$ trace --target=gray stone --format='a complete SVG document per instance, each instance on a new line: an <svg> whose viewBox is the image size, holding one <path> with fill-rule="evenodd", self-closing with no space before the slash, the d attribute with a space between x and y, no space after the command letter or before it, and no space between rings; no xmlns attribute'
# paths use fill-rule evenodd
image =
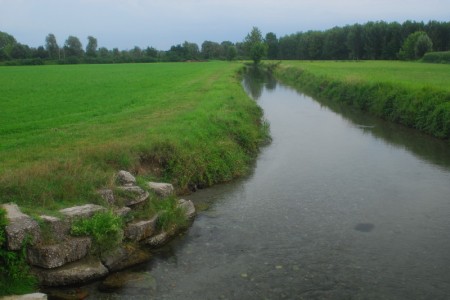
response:
<svg viewBox="0 0 450 300"><path fill-rule="evenodd" d="M194 205L192 201L191 200L187 200L181 199L178 202L178 206L182 208L184 210L185 214L185 215L189 220L193 220L195 218L196 214L196 210Z"/></svg>
<svg viewBox="0 0 450 300"><path fill-rule="evenodd" d="M114 205L115 203L115 199L113 191L110 189L102 189L98 191L98 194L110 205Z"/></svg>
<svg viewBox="0 0 450 300"><path fill-rule="evenodd" d="M49 269L59 267L71 262L76 261L84 257L88 254L91 247L91 239L88 237L81 237L79 238L72 238L58 244L33 247L28 248L27 253L27 257L30 264Z"/></svg>
<svg viewBox="0 0 450 300"><path fill-rule="evenodd" d="M37 222L27 215L22 213L19 208L16 204L11 203L9 204L3 204L2 207L6 212L6 216L9 222L5 229L7 240L8 250L19 250L23 245L26 239L28 239L31 245L37 244L40 240L41 235L39 226Z"/></svg>
<svg viewBox="0 0 450 300"><path fill-rule="evenodd" d="M119 216L120 217L126 217L132 210L131 208L127 207L123 207L115 210L115 214Z"/></svg>
<svg viewBox="0 0 450 300"><path fill-rule="evenodd" d="M122 246L109 253L102 255L102 263L108 268L110 272L115 272L147 261L151 259L151 253L143 250L136 246L130 245L126 246Z"/></svg>
<svg viewBox="0 0 450 300"><path fill-rule="evenodd" d="M118 182L123 185L134 185L136 184L136 180L134 176L129 172L122 170L118 172L117 177Z"/></svg>
<svg viewBox="0 0 450 300"><path fill-rule="evenodd" d="M56 217L51 216L41 215L40 217L43 222L44 223L47 230L49 230L48 234L50 239L57 242L60 242L67 239L69 237L70 229L70 222L67 220L62 220ZM43 230L41 227L41 231L42 235L45 235Z"/></svg>
<svg viewBox="0 0 450 300"><path fill-rule="evenodd" d="M99 286L99 290L106 292L113 292L122 289L126 288L128 293L135 295L146 295L147 298L153 299L155 295L153 295L156 289L156 279L148 273L128 272L120 272L109 275Z"/></svg>
<svg viewBox="0 0 450 300"><path fill-rule="evenodd" d="M33 272L37 277L41 285L48 286L61 286L77 284L88 282L103 277L108 274L108 270L98 259L92 258L85 259L65 265L61 267L53 269L48 269L34 268Z"/></svg>
<svg viewBox="0 0 450 300"><path fill-rule="evenodd" d="M46 294L40 293L34 293L30 294L20 295L15 295L3 297L0 298L2 300L47 300L48 298Z"/></svg>
<svg viewBox="0 0 450 300"><path fill-rule="evenodd" d="M147 220L139 221L128 224L128 225L125 229L124 233L125 237L129 240L136 241L140 241L149 237L153 235L156 229L156 224L158 216L157 215L152 218L153 219Z"/></svg>
<svg viewBox="0 0 450 300"><path fill-rule="evenodd" d="M148 182L148 184L149 188L153 190L158 196L164 197L168 197L174 194L174 188L172 184L166 183Z"/></svg>
<svg viewBox="0 0 450 300"><path fill-rule="evenodd" d="M107 210L106 209L105 207L93 204L87 204L85 205L72 207L63 209L59 211L61 213L70 219L81 218L87 218L92 217L95 213L103 211Z"/></svg>
<svg viewBox="0 0 450 300"><path fill-rule="evenodd" d="M173 235L168 232L164 231L154 236L147 239L143 242L144 244L149 246L152 248L157 248L161 247L167 243L171 238L172 236Z"/></svg>
<svg viewBox="0 0 450 300"><path fill-rule="evenodd" d="M141 188L137 186L120 186L122 187L118 187L118 190L122 191L124 195L121 195L121 198L123 198L125 207L126 206L133 206L141 203L144 202L149 199L149 193L145 191Z"/></svg>

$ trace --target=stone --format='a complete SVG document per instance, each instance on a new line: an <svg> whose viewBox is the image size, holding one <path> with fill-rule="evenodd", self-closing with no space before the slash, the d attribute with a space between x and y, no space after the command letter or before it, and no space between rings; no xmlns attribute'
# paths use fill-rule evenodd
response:
<svg viewBox="0 0 450 300"><path fill-rule="evenodd" d="M118 182L123 185L129 186L134 185L136 184L136 180L134 176L129 172L122 170L118 172L117 177Z"/></svg>
<svg viewBox="0 0 450 300"><path fill-rule="evenodd" d="M47 293L49 299L58 300L79 300L86 299L89 295L89 294L88 290L81 288L77 287L71 288L66 288L60 289L62 288L48 288L44 289L44 292Z"/></svg>
<svg viewBox="0 0 450 300"><path fill-rule="evenodd" d="M63 286L84 283L104 277L108 274L108 269L103 265L99 259L93 258L85 258L85 259L74 262L55 269L51 269L33 268L33 272L37 277L41 285L46 286Z"/></svg>
<svg viewBox="0 0 450 300"><path fill-rule="evenodd" d="M195 218L196 214L196 210L194 205L192 201L191 200L187 200L181 199L178 202L178 206L182 208L184 210L185 214L185 215L189 220L193 220Z"/></svg>
<svg viewBox="0 0 450 300"><path fill-rule="evenodd" d="M126 246L122 246L109 253L102 255L102 263L107 267L110 272L118 271L150 260L151 256L150 252L143 250L136 246L132 245L128 245Z"/></svg>
<svg viewBox="0 0 450 300"><path fill-rule="evenodd" d="M144 272L119 272L109 275L99 286L99 290L105 292L113 292L122 289L127 289L127 293L145 295L153 299L152 294L156 289L156 279L148 273Z"/></svg>
<svg viewBox="0 0 450 300"><path fill-rule="evenodd" d="M156 229L156 224L158 216L157 215L152 218L153 219L147 220L139 221L128 224L128 225L125 229L124 234L126 239L133 241L140 241L149 237L153 235Z"/></svg>
<svg viewBox="0 0 450 300"><path fill-rule="evenodd" d="M110 205L114 205L115 203L115 199L114 195L113 190L109 189L102 189L98 191L98 194Z"/></svg>
<svg viewBox="0 0 450 300"><path fill-rule="evenodd" d="M27 248L27 258L29 263L36 266L49 269L59 267L71 262L76 261L84 257L88 254L91 247L91 239L88 237L81 237L77 238L70 238L69 240L53 245L46 245Z"/></svg>
<svg viewBox="0 0 450 300"><path fill-rule="evenodd" d="M31 245L37 244L40 240L41 236L39 226L37 222L27 215L22 213L19 207L15 204L12 203L8 204L3 204L2 207L6 212L6 216L8 220L9 224L5 228L6 235L7 239L7 245L9 250L19 250L23 245L26 239L28 239Z"/></svg>
<svg viewBox="0 0 450 300"><path fill-rule="evenodd" d="M118 215L118 216L123 218L127 216L132 210L131 208L127 207L123 207L115 210L115 214Z"/></svg>
<svg viewBox="0 0 450 300"><path fill-rule="evenodd" d="M118 190L122 191L124 195L121 195L121 197L124 201L124 205L127 206L133 206L139 204L148 200L149 198L149 193L145 191L141 188L137 186L120 186L122 187L118 187Z"/></svg>
<svg viewBox="0 0 450 300"><path fill-rule="evenodd" d="M147 239L143 242L144 244L149 246L152 248L157 248L161 247L167 243L170 239L172 235L165 231L162 232L154 236Z"/></svg>
<svg viewBox="0 0 450 300"><path fill-rule="evenodd" d="M99 212L106 211L106 208L102 206L93 204L85 204L87 205L78 206L62 209L59 212L66 216L66 217L70 219L81 218L87 218L92 217L95 213Z"/></svg>
<svg viewBox="0 0 450 300"><path fill-rule="evenodd" d="M174 194L174 188L172 184L166 183L148 182L148 185L150 189L154 191L157 195L163 197L163 198L168 197Z"/></svg>
<svg viewBox="0 0 450 300"><path fill-rule="evenodd" d="M62 220L59 218L51 216L41 215L40 218L43 222L45 227L44 228L50 232L47 233L48 237L49 238L53 241L61 242L61 241L65 240L69 237L71 224L70 223L70 222L66 220ZM44 229L41 228L41 232L44 237L45 233L44 235Z"/></svg>
<svg viewBox="0 0 450 300"><path fill-rule="evenodd" d="M1 300L47 300L48 298L46 294L42 293L33 293L31 294L19 295L15 295L3 297L2 296Z"/></svg>

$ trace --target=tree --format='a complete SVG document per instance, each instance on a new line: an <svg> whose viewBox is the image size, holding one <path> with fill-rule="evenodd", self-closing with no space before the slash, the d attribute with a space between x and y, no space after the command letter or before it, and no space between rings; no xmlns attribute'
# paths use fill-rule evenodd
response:
<svg viewBox="0 0 450 300"><path fill-rule="evenodd" d="M425 55L424 54L432 50L433 44L431 40L428 36L427 34L421 34L417 39L414 49L416 58L421 58Z"/></svg>
<svg viewBox="0 0 450 300"><path fill-rule="evenodd" d="M253 60L254 64L258 64L266 54L267 50L267 46L263 41L262 34L260 30L256 27L253 27L251 32L247 35L244 41L244 47L246 51L246 54Z"/></svg>
<svg viewBox="0 0 450 300"><path fill-rule="evenodd" d="M424 53L432 49L432 44L431 40L428 36L424 31L417 31L410 34L405 40L399 53L399 58L406 60L412 60L417 59L422 57Z"/></svg>
<svg viewBox="0 0 450 300"><path fill-rule="evenodd" d="M278 40L275 34L276 33L270 32L266 34L265 41L267 45L267 58L273 60L278 58L278 54L279 48Z"/></svg>
<svg viewBox="0 0 450 300"><path fill-rule="evenodd" d="M50 33L51 34L48 34L46 38L46 42L45 47L47 51L50 58L53 59L60 59L60 49L57 43L56 38L54 34Z"/></svg>
<svg viewBox="0 0 450 300"><path fill-rule="evenodd" d="M68 57L72 57L81 58L83 55L83 50L82 45L80 41L77 37L73 36L69 36L65 43L64 49L65 51L65 55Z"/></svg>
<svg viewBox="0 0 450 300"><path fill-rule="evenodd" d="M98 45L97 43L97 39L91 36L88 36L88 43L86 47L86 55L90 57L95 57L97 54L97 49Z"/></svg>

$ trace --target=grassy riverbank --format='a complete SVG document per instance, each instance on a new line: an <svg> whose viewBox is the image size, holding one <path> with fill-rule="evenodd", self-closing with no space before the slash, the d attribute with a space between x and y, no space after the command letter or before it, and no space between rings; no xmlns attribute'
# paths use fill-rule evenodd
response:
<svg viewBox="0 0 450 300"><path fill-rule="evenodd" d="M241 66L236 63L213 62L203 63L101 65L79 65L0 68L0 203L13 201L26 208L36 210L51 210L70 205L101 201L95 190L101 187L112 186L114 175L119 169L129 170L146 179L157 179L173 182L180 192L196 186L206 186L231 179L247 172L249 164L257 153L259 143L264 137L264 128L261 124L262 111L244 92L237 77L237 71Z"/></svg>
<svg viewBox="0 0 450 300"><path fill-rule="evenodd" d="M450 135L450 66L446 65L428 64L408 62L378 61L344 62L319 61L315 62L293 61L287 61L280 64L275 73L277 77L283 81L317 97L348 104L382 118L420 130L440 138L448 139Z"/></svg>

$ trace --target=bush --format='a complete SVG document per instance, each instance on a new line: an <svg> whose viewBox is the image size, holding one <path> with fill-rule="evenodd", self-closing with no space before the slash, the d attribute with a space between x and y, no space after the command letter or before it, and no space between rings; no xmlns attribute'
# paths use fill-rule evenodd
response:
<svg viewBox="0 0 450 300"><path fill-rule="evenodd" d="M72 225L71 234L77 236L88 236L92 237L94 246L94 253L99 254L115 248L121 243L123 236L122 224L123 225L122 219L111 211L103 212L95 214L92 218L76 220Z"/></svg>
<svg viewBox="0 0 450 300"><path fill-rule="evenodd" d="M422 60L422 62L431 63L444 63L449 64L450 62L450 51L445 51L447 52L430 52L425 54Z"/></svg>

